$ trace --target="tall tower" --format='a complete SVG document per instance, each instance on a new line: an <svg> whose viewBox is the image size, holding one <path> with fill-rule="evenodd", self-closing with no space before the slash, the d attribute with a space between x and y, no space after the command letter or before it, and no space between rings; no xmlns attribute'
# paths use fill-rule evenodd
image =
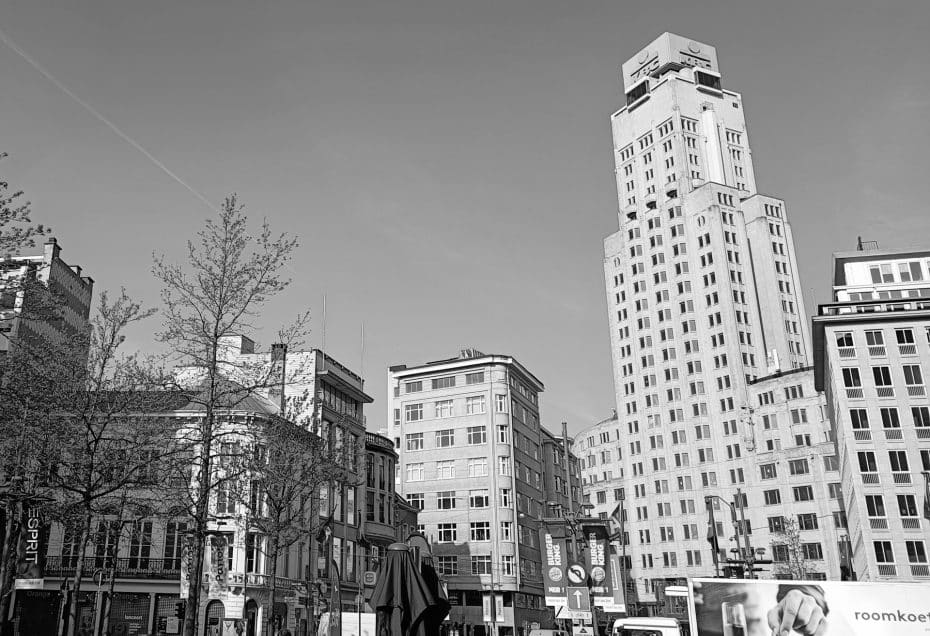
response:
<svg viewBox="0 0 930 636"><path fill-rule="evenodd" d="M789 483L777 504L766 496L757 453L767 451L778 462L783 439L810 459L819 443L833 445L809 389L804 407L811 406L811 417L788 417L790 400L799 397L799 384L813 385L809 376L810 342L791 230L783 200L758 193L741 95L725 88L714 47L666 32L622 65L626 104L611 116L619 207L619 230L605 239L605 275L618 420L578 447L588 484L608 473L598 469L600 453L591 452L606 430L616 458L612 478L622 484L630 538L631 575L641 582L640 592L648 601L657 581L677 576L711 575L715 570L706 538L708 518L703 497L708 494L733 503L740 488L752 546L771 550L768 528L779 529L778 519L794 515ZM778 398L786 418L780 433L771 433L767 414L765 433L774 437L766 448L756 408ZM729 511L715 512L723 533L720 548L732 548ZM813 506L826 496L825 482L808 471L802 477L813 484ZM788 374L797 376L770 387L765 383ZM828 506L809 514L828 516ZM778 477L789 474L788 466L782 466Z"/></svg>

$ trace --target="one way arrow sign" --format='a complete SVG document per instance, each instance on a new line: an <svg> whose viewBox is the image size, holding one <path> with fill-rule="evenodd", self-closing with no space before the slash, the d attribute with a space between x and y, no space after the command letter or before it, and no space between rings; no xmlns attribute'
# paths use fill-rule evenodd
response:
<svg viewBox="0 0 930 636"><path fill-rule="evenodd" d="M567 587L567 593L568 609L578 611L590 611L591 608L589 592L587 588L579 587Z"/></svg>

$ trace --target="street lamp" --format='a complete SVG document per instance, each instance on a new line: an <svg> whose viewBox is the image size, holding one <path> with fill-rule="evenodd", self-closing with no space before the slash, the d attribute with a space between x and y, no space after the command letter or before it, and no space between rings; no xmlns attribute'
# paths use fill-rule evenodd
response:
<svg viewBox="0 0 930 636"><path fill-rule="evenodd" d="M704 500L709 512L714 534L716 538L716 528L710 501L715 500L722 502L730 511L735 533L734 539L737 544L737 548L730 550L737 553L744 552L741 560L745 566L746 578L755 578L753 571L754 566L760 559L756 559L756 552L750 544L746 524L741 489L737 489L736 507L726 500L718 495L705 495ZM739 544L739 538L742 533L746 549L740 551ZM764 554L764 548L759 548L759 558ZM739 521L737 517L736 508L739 510Z"/></svg>

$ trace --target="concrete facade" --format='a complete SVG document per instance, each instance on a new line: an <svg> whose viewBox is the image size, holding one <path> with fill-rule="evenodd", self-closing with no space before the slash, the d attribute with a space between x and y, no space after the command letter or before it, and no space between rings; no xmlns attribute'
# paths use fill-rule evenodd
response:
<svg viewBox="0 0 930 636"><path fill-rule="evenodd" d="M540 425L539 395L545 387L536 377L512 357L466 350L458 357L411 367L405 365L391 366L388 377L390 435L399 450L398 489L409 503L419 507L419 528L433 545L434 564L448 585L452 609L448 622L462 634L527 635L532 622L552 626L552 612L543 604L539 527L548 501L556 502L554 494L546 495L544 463L551 460L553 449L561 446L552 435L545 435ZM497 599L489 620L482 607L493 591ZM562 483L562 498L571 496L571 479Z"/></svg>
<svg viewBox="0 0 930 636"><path fill-rule="evenodd" d="M808 379L793 381L808 387L798 405L786 405L777 374L803 371L811 362L811 348L792 235L784 201L758 193L741 95L724 87L714 47L666 32L623 65L626 104L612 116L620 230L606 238L604 267L618 419L615 423L604 422L577 436L586 484L596 507L602 480L608 501L597 510L616 507L613 490L625 493L632 573L640 600L655 603L655 589L682 577L713 575L714 567L706 538L705 494L733 502L738 488L745 494L753 547L771 548L767 517L807 514L808 502L796 509L789 500L776 510L767 511L759 463L775 455L785 462L794 437L787 422L778 434L784 444L780 452L752 444L753 431L759 429L758 394L779 394L779 408L806 408L815 395ZM818 413L808 445L797 453L829 453ZM826 515L832 505L815 488L817 514ZM824 559L818 570L831 576L839 567Z"/></svg>
<svg viewBox="0 0 930 636"><path fill-rule="evenodd" d="M930 411L925 378L930 369L930 249L858 251L833 255L833 302L820 306L813 323L817 387L825 392L827 408L834 422L853 559L851 564L858 580L927 580L930 576L927 554L927 532L930 522L924 518L930 491L920 473L930 470Z"/></svg>

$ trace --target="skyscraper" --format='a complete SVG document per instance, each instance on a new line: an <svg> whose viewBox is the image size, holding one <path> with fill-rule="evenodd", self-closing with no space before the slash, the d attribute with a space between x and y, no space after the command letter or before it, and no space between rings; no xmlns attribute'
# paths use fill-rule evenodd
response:
<svg viewBox="0 0 930 636"><path fill-rule="evenodd" d="M620 484L628 518L631 564L643 600L653 599L657 581L668 583L677 576L712 575L714 565L706 538L709 518L704 498L714 510L722 549L744 558L747 547L770 558L783 521L805 515L833 520L825 470L834 466L822 458L834 455L832 438L810 378L810 341L791 230L783 200L758 193L741 95L725 87L714 47L666 32L622 65L626 104L611 116L619 207L619 230L605 239L605 274L618 420L576 438L589 493L608 471L599 470L605 443L612 450L611 491ZM838 573L832 535L825 545L800 537L819 577ZM761 462L772 463L768 473L759 469ZM732 531L727 504L734 506Z"/></svg>
<svg viewBox="0 0 930 636"><path fill-rule="evenodd" d="M930 576L926 543L930 521L930 488L919 472L930 471L930 403L928 399L926 374L930 371L930 249L855 251L833 255L833 302L822 305L813 320L817 388L824 390L836 427L845 504L849 521L849 548L852 573L864 580L927 580Z"/></svg>

